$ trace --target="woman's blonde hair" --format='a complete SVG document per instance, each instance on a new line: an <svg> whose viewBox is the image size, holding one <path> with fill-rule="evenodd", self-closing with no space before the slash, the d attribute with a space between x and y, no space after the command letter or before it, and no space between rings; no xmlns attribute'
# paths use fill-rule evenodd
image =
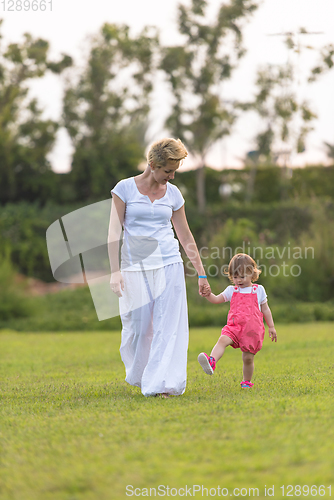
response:
<svg viewBox="0 0 334 500"><path fill-rule="evenodd" d="M241 276L250 275L252 276L251 281L257 281L261 272L253 258L246 254L240 253L235 255L234 255L229 264L227 272L224 274L227 274L230 281L233 282L233 278L237 275Z"/></svg>
<svg viewBox="0 0 334 500"><path fill-rule="evenodd" d="M147 160L150 165L151 161L157 168L164 167L170 161L180 162L182 160L187 157L188 153L184 145L180 139L164 138L153 143L150 147L147 156Z"/></svg>

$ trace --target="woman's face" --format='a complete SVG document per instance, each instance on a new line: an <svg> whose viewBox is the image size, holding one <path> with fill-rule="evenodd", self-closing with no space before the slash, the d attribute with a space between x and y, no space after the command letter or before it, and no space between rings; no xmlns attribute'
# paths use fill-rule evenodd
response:
<svg viewBox="0 0 334 500"><path fill-rule="evenodd" d="M166 166L160 167L156 167L153 165L151 165L151 169L153 170L153 174L154 178L158 183L163 185L167 184L168 181L174 179L175 173L176 171L179 167L179 162L171 161L167 162Z"/></svg>

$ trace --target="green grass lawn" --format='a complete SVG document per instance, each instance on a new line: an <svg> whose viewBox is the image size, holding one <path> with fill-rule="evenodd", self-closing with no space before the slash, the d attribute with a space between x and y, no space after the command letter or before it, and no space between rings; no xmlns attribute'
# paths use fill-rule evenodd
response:
<svg viewBox="0 0 334 500"><path fill-rule="evenodd" d="M188 385L184 396L167 399L144 398L138 389L127 385L124 380L124 369L118 352L120 339L119 333L18 333L3 330L0 335L1 347L0 500L115 500L149 494L149 488L160 488L160 496L179 498L187 491L178 489L188 487L188 497L211 498L215 489L217 497L231 496L236 487L235 497L252 498L258 491L247 492L249 488L258 488L260 498L267 498L274 485L274 498L286 498L289 485L306 485L300 496L312 498L329 498L331 484L334 497L334 407L333 392L334 346L333 323L277 325L278 344L269 342L267 331L263 349L255 358L254 388L250 390L241 390L242 367L240 351L229 348L213 377L206 376L197 363L197 354L203 350L209 351L219 335L219 328L191 329L188 370ZM197 492L192 489L194 484L208 489L208 497L205 490ZM299 496L298 487L291 495ZM321 484L327 488L323 490L316 490Z"/></svg>

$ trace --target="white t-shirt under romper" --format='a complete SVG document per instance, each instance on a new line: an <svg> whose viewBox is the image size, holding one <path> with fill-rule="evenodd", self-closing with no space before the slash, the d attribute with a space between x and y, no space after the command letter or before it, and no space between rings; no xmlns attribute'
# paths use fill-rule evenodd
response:
<svg viewBox="0 0 334 500"><path fill-rule="evenodd" d="M184 200L178 188L167 182L165 196L152 202L148 196L140 193L133 177L120 181L110 192L116 195L125 203L124 232L121 254L121 271L124 279L125 289L120 300L120 306L122 325L122 338L120 351L126 370L126 381L132 385L140 387L144 396L149 396L164 392L176 395L182 394L186 386L186 375L188 340L189 334L184 269L178 242L174 235L171 221L172 213L183 206Z"/></svg>
<svg viewBox="0 0 334 500"><path fill-rule="evenodd" d="M256 290L259 307L259 308L261 312L261 304L267 302L267 295L263 286L262 285L258 285ZM230 302L234 291L235 286L234 285L230 285L219 295L223 295L225 299L225 302ZM251 287L239 288L239 292L242 293L252 293L252 285Z"/></svg>

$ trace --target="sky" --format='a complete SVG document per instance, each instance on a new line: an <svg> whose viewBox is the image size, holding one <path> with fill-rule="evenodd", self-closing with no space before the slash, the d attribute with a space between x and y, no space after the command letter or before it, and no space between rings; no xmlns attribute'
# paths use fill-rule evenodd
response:
<svg viewBox="0 0 334 500"><path fill-rule="evenodd" d="M254 95L256 72L260 65L268 64L285 64L289 60L296 64L299 77L295 90L301 100L307 99L319 118L314 123L314 129L309 135L304 153L290 155L291 166L300 167L308 164L329 163L325 153L324 141L334 144L334 70L329 72L312 85L304 85L305 77L318 60L318 52L321 47L334 41L334 0L262 0L260 6L250 19L243 32L246 55L241 61L231 80L222 84L223 95L225 100L250 99ZM177 6L181 0L124 0L120 1L106 0L83 1L79 0L45 0L45 11L19 11L21 0L1 0L0 5L0 16L4 21L2 27L2 45L22 41L23 34L28 32L34 36L46 39L50 44L50 56L56 60L63 52L71 55L78 66L82 65L89 48L89 36L96 34L105 22L129 25L135 35L147 24L159 27L161 44L168 45L183 43L177 31ZM231 135L218 142L208 154L206 164L214 168L241 168L245 154L254 148L253 138L260 130L260 121L251 113L238 120ZM31 84L30 96L37 96L44 110L44 117L58 120L61 114L61 103L65 79L51 74ZM159 84L153 95L148 138L149 143L166 135L163 125L169 109L164 86ZM70 169L72 149L66 130L62 129L58 133L56 145L50 156L52 167L56 172L65 172ZM298 32L301 27L313 32L319 32L323 34L299 36L300 44L313 46L315 50L303 49L300 54L289 54L282 36L267 36L283 32ZM208 0L208 19L214 19L222 0ZM196 159L190 156L184 162L184 169L196 167ZM29 0L21 1L27 8ZM184 5L190 0L183 0Z"/></svg>

